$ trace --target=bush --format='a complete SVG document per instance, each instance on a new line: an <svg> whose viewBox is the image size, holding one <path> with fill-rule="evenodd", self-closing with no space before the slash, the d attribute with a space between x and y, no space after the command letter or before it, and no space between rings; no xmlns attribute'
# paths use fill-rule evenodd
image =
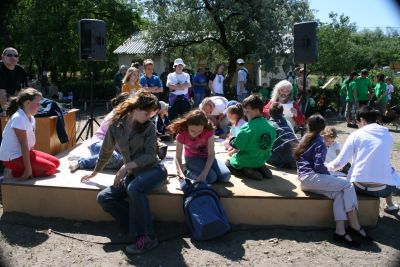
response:
<svg viewBox="0 0 400 267"><path fill-rule="evenodd" d="M72 92L74 97L74 101L89 99L90 97L90 89L92 85L90 81L82 80L70 80L63 82L60 86L59 91L66 95ZM114 87L113 81L107 81L101 82L97 81L93 83L93 100L109 100L116 96L115 95L116 91Z"/></svg>

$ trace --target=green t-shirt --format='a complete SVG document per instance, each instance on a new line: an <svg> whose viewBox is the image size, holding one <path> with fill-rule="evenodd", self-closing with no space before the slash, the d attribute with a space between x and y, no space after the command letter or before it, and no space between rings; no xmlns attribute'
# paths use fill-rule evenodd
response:
<svg viewBox="0 0 400 267"><path fill-rule="evenodd" d="M293 97L296 101L298 94L298 79L296 78L294 78L293 85Z"/></svg>
<svg viewBox="0 0 400 267"><path fill-rule="evenodd" d="M268 98L269 91L268 88L264 87L263 87L259 90L259 94L260 94L263 101L265 102Z"/></svg>
<svg viewBox="0 0 400 267"><path fill-rule="evenodd" d="M276 129L263 117L259 117L253 119L241 127L234 142L234 147L236 147L238 151L230 157L230 163L234 168L239 169L246 167L253 168L257 168L262 167L269 158L271 154L271 149L276 137Z"/></svg>
<svg viewBox="0 0 400 267"><path fill-rule="evenodd" d="M356 81L352 80L346 88L347 92L346 98L346 102L354 102L354 96L353 92L358 89L357 88ZM357 98L359 101L358 95L357 93Z"/></svg>
<svg viewBox="0 0 400 267"><path fill-rule="evenodd" d="M346 89L346 85L347 87L346 82L348 79L345 79L342 83L342 85L339 91L339 95L342 96L346 96L346 92L344 92L348 89Z"/></svg>
<svg viewBox="0 0 400 267"><path fill-rule="evenodd" d="M377 83L375 87L375 95L377 99L383 94L387 92L387 86L385 82L380 82L382 83ZM380 100L379 104L384 105L386 105L388 102L388 96L386 95Z"/></svg>
<svg viewBox="0 0 400 267"><path fill-rule="evenodd" d="M359 77L356 79L357 91L357 96L359 101L367 101L369 100L368 95L369 91L368 89L372 87L372 83L368 77L362 78L364 77Z"/></svg>

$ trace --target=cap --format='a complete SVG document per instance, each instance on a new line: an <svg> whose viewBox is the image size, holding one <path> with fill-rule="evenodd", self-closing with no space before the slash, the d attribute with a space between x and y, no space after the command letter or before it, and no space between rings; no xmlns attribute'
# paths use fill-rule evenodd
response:
<svg viewBox="0 0 400 267"><path fill-rule="evenodd" d="M168 104L163 101L159 101L159 102L161 109L160 108L161 111L166 110L168 110L169 106Z"/></svg>
<svg viewBox="0 0 400 267"><path fill-rule="evenodd" d="M173 67L176 67L178 65L183 65L181 66L185 67L185 65L182 59L180 58L176 58L178 59L175 59Z"/></svg>
<svg viewBox="0 0 400 267"><path fill-rule="evenodd" d="M361 73L368 73L368 70L367 69L363 69L362 68Z"/></svg>
<svg viewBox="0 0 400 267"><path fill-rule="evenodd" d="M239 64L243 64L246 62L242 59L240 58L238 59L237 59L236 63Z"/></svg>

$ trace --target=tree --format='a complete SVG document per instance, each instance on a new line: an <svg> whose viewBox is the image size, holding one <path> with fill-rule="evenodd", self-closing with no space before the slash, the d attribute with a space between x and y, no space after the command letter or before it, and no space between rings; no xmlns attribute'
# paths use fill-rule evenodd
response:
<svg viewBox="0 0 400 267"><path fill-rule="evenodd" d="M100 69L106 71L111 65L115 65L117 57L111 52L129 36L141 26L140 12L138 5L126 0L108 0L88 1L76 0L64 1L42 0L22 0L13 2L12 6L7 0L3 5L2 13L5 19L4 32L0 38L0 43L2 47L14 46L21 52L21 62L27 69L31 76L37 73L39 78L43 70L50 71L54 79L65 78L67 73L86 72L87 67L85 63L81 63L78 56L79 39L78 34L78 20L85 18L94 18L106 21L107 37L106 62L94 64L96 77L100 77Z"/></svg>
<svg viewBox="0 0 400 267"><path fill-rule="evenodd" d="M400 53L398 47L400 47L400 41L399 32L393 29L388 28L386 34L379 28L373 31L367 30L359 32L357 30L356 24L350 22L350 18L343 15L338 16L337 14L331 12L330 17L332 21L328 24L320 24L318 31L318 40L319 54L317 63L310 66L312 71L321 72L326 75L346 75L355 70L360 70L364 68L371 69L375 67L379 67L388 66L392 63L400 62Z"/></svg>
<svg viewBox="0 0 400 267"><path fill-rule="evenodd" d="M353 68L354 45L352 42L352 36L356 31L356 25L351 23L349 17L342 15L340 17L335 13L330 13L329 16L332 22L326 25L320 24L318 30L317 37L318 35L318 61L315 65L311 65L311 70L317 70L327 75L344 75L349 73Z"/></svg>
<svg viewBox="0 0 400 267"><path fill-rule="evenodd" d="M145 2L150 22L148 29L148 41L156 48L166 51L172 51L189 49L200 45L209 51L209 55L220 54L228 63L228 84L236 69L236 62L237 58L251 59L260 63L267 70L276 70L276 64L292 45L292 40L291 36L293 23L313 18L306 1L265 0L263 1L253 0L149 0Z"/></svg>

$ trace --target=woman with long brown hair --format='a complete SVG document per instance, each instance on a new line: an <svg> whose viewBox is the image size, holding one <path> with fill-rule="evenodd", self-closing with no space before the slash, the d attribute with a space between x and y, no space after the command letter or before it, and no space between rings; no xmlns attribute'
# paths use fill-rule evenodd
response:
<svg viewBox="0 0 400 267"><path fill-rule="evenodd" d="M138 91L133 97L126 100L114 109L115 113L104 140L95 169L91 174L83 177L82 181L87 182L104 168L112 154L116 144L122 156L124 163L115 176L114 184L100 192L97 197L99 203L105 211L109 213L121 224L129 228L129 235L137 238L134 244L127 246L126 251L132 254L141 254L156 247L158 243L155 233L147 195L151 191L165 182L167 175L167 171L157 156L156 149L157 140L155 126L150 120L159 108L157 97L153 93Z"/></svg>

